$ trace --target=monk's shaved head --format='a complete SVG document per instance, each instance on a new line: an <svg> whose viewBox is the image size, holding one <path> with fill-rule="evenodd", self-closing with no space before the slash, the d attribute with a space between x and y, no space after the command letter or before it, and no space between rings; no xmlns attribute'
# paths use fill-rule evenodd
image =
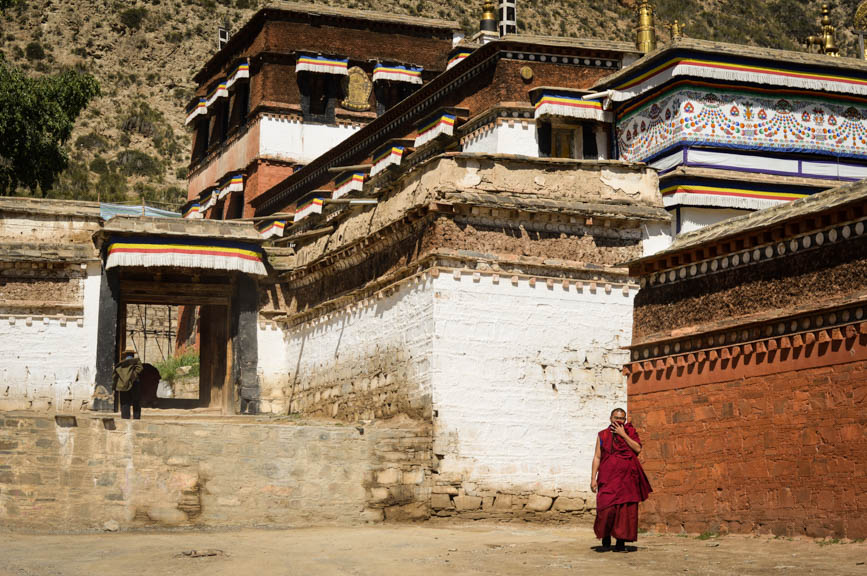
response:
<svg viewBox="0 0 867 576"><path fill-rule="evenodd" d="M626 412L624 409L620 408L616 408L611 412L610 417L614 417L615 414L620 413L625 417L626 416Z"/></svg>

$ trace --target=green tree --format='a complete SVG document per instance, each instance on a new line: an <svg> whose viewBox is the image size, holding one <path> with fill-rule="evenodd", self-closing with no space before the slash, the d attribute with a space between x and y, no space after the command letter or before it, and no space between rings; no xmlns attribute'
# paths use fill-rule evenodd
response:
<svg viewBox="0 0 867 576"><path fill-rule="evenodd" d="M26 186L33 194L38 187L44 197L54 184L57 176L68 165L68 156L64 146L71 134L75 120L91 99L99 94L98 82L90 75L76 70L65 70L55 75L30 78L0 57L0 195L12 195L19 186Z"/></svg>

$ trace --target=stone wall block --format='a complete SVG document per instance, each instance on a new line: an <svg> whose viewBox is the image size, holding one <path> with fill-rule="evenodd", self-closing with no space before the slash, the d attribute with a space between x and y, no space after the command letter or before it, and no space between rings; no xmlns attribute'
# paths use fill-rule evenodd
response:
<svg viewBox="0 0 867 576"><path fill-rule="evenodd" d="M431 508L435 510L454 509L455 507L449 495L445 494L432 494L430 500L431 504Z"/></svg>
<svg viewBox="0 0 867 576"><path fill-rule="evenodd" d="M536 494L530 496L525 508L534 512L545 512L552 508L553 499L549 497Z"/></svg>
<svg viewBox="0 0 867 576"><path fill-rule="evenodd" d="M461 495L453 498L455 508L459 511L465 511L478 510L482 504L482 497Z"/></svg>

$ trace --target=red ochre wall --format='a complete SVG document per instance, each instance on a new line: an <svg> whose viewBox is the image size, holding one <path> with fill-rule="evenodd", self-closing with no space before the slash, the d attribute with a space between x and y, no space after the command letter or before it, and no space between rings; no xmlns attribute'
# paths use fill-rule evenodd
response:
<svg viewBox="0 0 867 576"><path fill-rule="evenodd" d="M649 529L674 532L752 532L795 535L865 538L867 534L867 340L863 334L854 341L814 347L795 361L793 357L751 358L705 365L703 376L689 379L682 368L630 376L628 402L633 421L645 440L642 460L655 491L642 506L641 523Z"/></svg>

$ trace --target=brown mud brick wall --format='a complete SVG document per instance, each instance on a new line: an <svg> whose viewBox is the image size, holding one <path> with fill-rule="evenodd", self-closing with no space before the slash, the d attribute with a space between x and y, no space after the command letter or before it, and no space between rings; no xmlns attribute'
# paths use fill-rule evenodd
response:
<svg viewBox="0 0 867 576"><path fill-rule="evenodd" d="M641 510L642 525L660 531L773 533L777 535L867 537L867 393L867 361L863 352L867 345L863 336L853 349L858 360L825 366L733 378L731 373L719 365L713 382L698 386L684 385L655 393L651 387L637 394L630 382L629 409L637 427L647 432L642 457L654 491Z"/></svg>
<svg viewBox="0 0 867 576"><path fill-rule="evenodd" d="M439 250L446 249L466 251L502 258L522 256L610 265L621 263L640 255L640 241L633 239L595 237L591 234L573 235L557 232L543 232L497 227L490 227L456 222L450 217L430 217L415 230L408 231L403 238L372 252L355 265L342 267L339 274L328 274L321 279L299 288L280 287L281 296L278 302L263 301L264 308L277 308L283 306L286 313L302 312L335 296L357 288L412 264ZM272 298L274 293L262 296Z"/></svg>
<svg viewBox="0 0 867 576"><path fill-rule="evenodd" d="M777 309L782 310L832 296L838 297L867 287L867 239L857 239L820 252L806 251L757 265L739 268L728 272L641 290L635 298L634 338L639 341L653 334L670 332L674 329Z"/></svg>

